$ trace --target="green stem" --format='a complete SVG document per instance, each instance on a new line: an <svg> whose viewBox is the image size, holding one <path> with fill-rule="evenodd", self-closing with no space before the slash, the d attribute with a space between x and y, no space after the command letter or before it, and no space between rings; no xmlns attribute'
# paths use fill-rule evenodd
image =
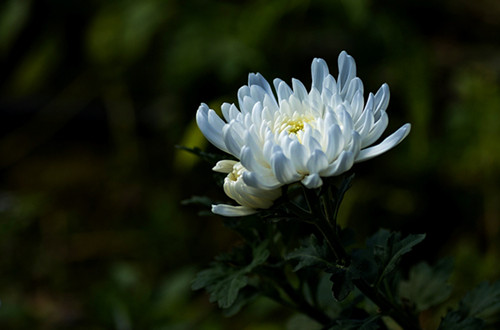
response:
<svg viewBox="0 0 500 330"><path fill-rule="evenodd" d="M336 257L339 264L343 266L349 266L351 260L349 255L341 243L337 233L336 224L337 215L341 200L345 192L346 188L338 192L336 198L332 197L331 188L327 187L326 197L324 193L319 197L324 210L323 216L318 216L314 223L323 236L332 251ZM382 313L391 317L401 326L406 330L420 330L418 321L414 316L409 314L382 294L378 288L371 285L365 280L361 278L353 280L354 285L367 297L375 303L380 309ZM311 194L306 194L306 198L310 201ZM335 203L331 203L334 199ZM318 211L314 213L318 215Z"/></svg>
<svg viewBox="0 0 500 330"><path fill-rule="evenodd" d="M263 275L277 287L281 289L285 293L288 298L288 300L283 299L280 294L266 294L266 296L279 303L285 306L296 310L306 315L323 325L329 325L332 321L329 316L325 314L322 310L314 307L305 299L303 295L290 284L285 274L271 269L266 269L267 276L261 273L261 277Z"/></svg>
<svg viewBox="0 0 500 330"><path fill-rule="evenodd" d="M296 305L298 310L307 315L321 324L324 325L331 323L331 319L321 310L314 307L309 304L302 295L297 292L288 282L284 282L281 286L285 292Z"/></svg>

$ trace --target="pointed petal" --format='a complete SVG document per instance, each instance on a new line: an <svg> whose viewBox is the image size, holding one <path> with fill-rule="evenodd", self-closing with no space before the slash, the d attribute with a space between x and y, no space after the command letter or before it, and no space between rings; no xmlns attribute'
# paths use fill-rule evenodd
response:
<svg viewBox="0 0 500 330"><path fill-rule="evenodd" d="M401 142L409 133L411 128L411 124L405 124L395 132L382 141L380 144L361 150L355 162L359 162L367 160L377 156L387 151L395 146Z"/></svg>
<svg viewBox="0 0 500 330"><path fill-rule="evenodd" d="M212 169L213 171L221 173L230 173L233 169L233 167L237 162L233 160L220 160L222 161L218 161L214 167Z"/></svg>

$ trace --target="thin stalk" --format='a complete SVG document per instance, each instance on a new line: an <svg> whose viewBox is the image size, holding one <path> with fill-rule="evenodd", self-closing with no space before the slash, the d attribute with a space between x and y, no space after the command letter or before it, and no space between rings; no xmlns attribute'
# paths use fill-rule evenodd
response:
<svg viewBox="0 0 500 330"><path fill-rule="evenodd" d="M327 191L320 196L320 201L324 209L324 213L320 215L314 223L323 236L331 250L337 258L337 262L344 266L349 266L351 261L349 255L341 243L337 233L337 227L336 222L341 200L348 187L348 185L339 190L335 199L329 186ZM380 292L378 288L371 285L365 280L361 278L353 280L353 284L367 297L375 303L380 309L382 313L390 316L401 326L406 330L419 330L420 328L417 320L391 301L384 295ZM307 199L312 195L306 193ZM315 215L319 215L317 211Z"/></svg>
<svg viewBox="0 0 500 330"><path fill-rule="evenodd" d="M306 301L304 297L295 290L288 282L283 282L285 283L281 283L281 287L290 298L291 300L295 302L297 309L320 323L320 324L325 325L330 324L331 320L323 311L312 306Z"/></svg>
<svg viewBox="0 0 500 330"><path fill-rule="evenodd" d="M273 294L267 293L266 296L284 306L294 309L308 316L323 325L328 325L332 321L329 316L320 309L316 308L309 303L302 294L295 289L289 282L285 274L268 268L263 272L260 275L265 277L268 281L270 281L277 287L281 289L284 294L289 298L285 299L279 294Z"/></svg>
<svg viewBox="0 0 500 330"><path fill-rule="evenodd" d="M400 325L406 330L419 330L420 328L416 319L411 315L404 311L398 306L389 301L377 288L371 285L366 280L359 278L361 279L353 279L353 283L359 290L379 307L382 313L390 316ZM325 222L320 220L317 226L323 234L325 239L335 255L342 257L338 260L345 263L343 265L347 266L350 264L350 260L349 256L340 242L336 234L330 230L330 232L323 230L330 227L324 224ZM323 225L319 225L322 221Z"/></svg>

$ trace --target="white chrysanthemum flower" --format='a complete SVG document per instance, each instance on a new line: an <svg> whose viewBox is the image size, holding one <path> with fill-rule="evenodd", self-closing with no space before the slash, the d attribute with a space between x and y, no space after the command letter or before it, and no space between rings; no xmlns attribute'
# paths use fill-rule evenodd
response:
<svg viewBox="0 0 500 330"><path fill-rule="evenodd" d="M339 74L337 80L330 74L326 62L321 59L314 59L311 66L312 76L312 85L309 93L299 80L293 79L291 89L283 80L274 79L275 97L270 85L261 74L249 74L248 84L240 88L238 92L239 109L233 104L224 103L221 108L225 121L204 103L199 107L196 117L198 126L209 141L220 149L238 158L245 170L241 172L242 184L262 190L272 190L284 185L299 181L308 188L316 188L322 185L322 177L338 176L350 169L354 163L364 161L379 155L394 147L406 137L410 130L410 124L406 124L375 146L370 146L380 138L389 123L386 111L389 101L389 89L387 84L383 84L375 94L370 93L365 103L362 81L357 77L354 59L343 51L338 58Z"/></svg>
<svg viewBox="0 0 500 330"><path fill-rule="evenodd" d="M217 163L213 170L222 173L228 173L224 181L224 192L241 206L235 206L224 204L212 205L212 212L220 215L229 216L242 216L256 213L258 209L266 209L272 206L274 200L281 196L281 189L261 189L249 186L243 182L243 175L246 170L240 162L229 160L222 160Z"/></svg>

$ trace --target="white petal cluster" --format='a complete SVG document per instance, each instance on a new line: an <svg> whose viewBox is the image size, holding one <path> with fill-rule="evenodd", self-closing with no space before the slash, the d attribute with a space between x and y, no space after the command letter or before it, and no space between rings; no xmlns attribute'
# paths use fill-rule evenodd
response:
<svg viewBox="0 0 500 330"><path fill-rule="evenodd" d="M228 173L224 181L224 190L227 196L236 201L240 206L233 206L225 204L213 205L212 212L226 216L242 216L255 213L257 209L266 209L272 206L274 200L281 196L281 189L261 189L249 186L243 181L243 174L247 171L240 162L229 160L222 160L217 163L213 170L222 173Z"/></svg>
<svg viewBox="0 0 500 330"><path fill-rule="evenodd" d="M265 78L259 73L249 75L248 84L238 90L239 109L235 104L224 103L221 108L224 120L204 103L199 107L196 117L198 126L209 141L220 149L236 157L240 162L237 168L239 182L237 187L227 179L224 185L226 193L241 205L250 209L270 207L272 203L268 203L270 197L280 195L266 194L284 185L300 181L306 188L316 188L322 185L322 177L338 176L350 169L354 163L371 159L394 147L406 137L410 130L410 124L404 125L377 145L371 147L382 135L388 124L387 108L389 101L389 87L384 83L375 94L370 93L365 103L363 83L356 75L356 66L353 58L343 51L338 58L339 73L337 79L332 76L325 61L321 59L314 59L311 66L312 84L309 92L299 80L293 79L291 87L280 79L273 80L276 96ZM252 204L248 203L248 195L259 202Z"/></svg>

